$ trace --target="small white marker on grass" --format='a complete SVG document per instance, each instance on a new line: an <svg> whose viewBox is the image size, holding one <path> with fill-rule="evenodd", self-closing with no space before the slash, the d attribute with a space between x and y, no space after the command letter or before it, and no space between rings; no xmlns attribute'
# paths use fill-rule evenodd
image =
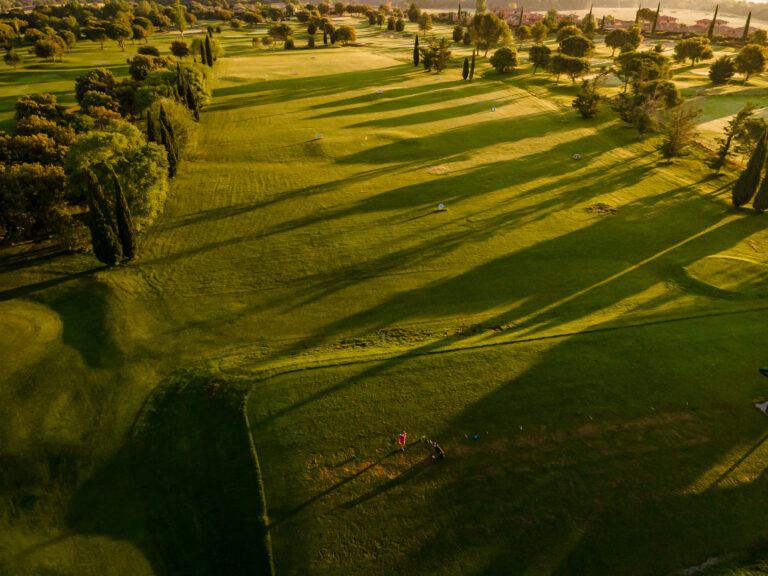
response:
<svg viewBox="0 0 768 576"><path fill-rule="evenodd" d="M441 202L438 206L438 211L444 211L445 209L445 205L442 203Z"/></svg>
<svg viewBox="0 0 768 576"><path fill-rule="evenodd" d="M316 134L315 137L316 140L318 140L322 138L321 134Z"/></svg>
<svg viewBox="0 0 768 576"><path fill-rule="evenodd" d="M378 89L377 92L377 94L382 94L383 92L383 90L382 89Z"/></svg>
<svg viewBox="0 0 768 576"><path fill-rule="evenodd" d="M496 107L492 107L492 112L496 112L497 108Z"/></svg>

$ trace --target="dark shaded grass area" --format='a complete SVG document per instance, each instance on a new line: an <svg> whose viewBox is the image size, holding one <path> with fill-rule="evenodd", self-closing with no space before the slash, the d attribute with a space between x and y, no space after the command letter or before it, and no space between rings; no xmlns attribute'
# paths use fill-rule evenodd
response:
<svg viewBox="0 0 768 576"><path fill-rule="evenodd" d="M213 574L270 575L273 571L263 489L258 464L251 440L244 409L246 398L245 386L235 386L206 374L197 373L170 378L155 391L137 420L132 435L112 460L82 485L72 502L68 522L72 529L82 533L99 534L132 541L146 554L156 574L209 576Z"/></svg>

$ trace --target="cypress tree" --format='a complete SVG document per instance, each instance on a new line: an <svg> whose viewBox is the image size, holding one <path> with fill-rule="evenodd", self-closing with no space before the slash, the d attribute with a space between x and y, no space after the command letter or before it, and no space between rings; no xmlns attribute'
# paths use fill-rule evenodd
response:
<svg viewBox="0 0 768 576"><path fill-rule="evenodd" d="M760 211L765 211L768 207L768 178L764 178L754 198L753 203L753 209Z"/></svg>
<svg viewBox="0 0 768 576"><path fill-rule="evenodd" d="M110 173L115 191L115 209L117 229L122 249L122 254L123 258L130 261L137 255L137 245L136 230L131 217L129 208L121 185L114 169L110 166Z"/></svg>
<svg viewBox="0 0 768 576"><path fill-rule="evenodd" d="M766 134L763 135L751 157L746 168L742 171L734 185L732 196L732 202L735 207L739 207L748 203L755 194L759 185L766 155Z"/></svg>
<svg viewBox="0 0 768 576"><path fill-rule="evenodd" d="M520 14L518 23L518 27L521 27L522 25L523 19L523 15L524 9L521 5L520 10ZM590 16L591 14L591 6L590 8Z"/></svg>
<svg viewBox="0 0 768 576"><path fill-rule="evenodd" d="M605 28L605 20L606 16L604 15L601 20L600 29L601 32L603 32Z"/></svg>
<svg viewBox="0 0 768 576"><path fill-rule="evenodd" d="M716 5L716 7L713 18L711 22L709 27L707 36L711 40L713 36L714 30L715 25L719 8L719 5Z"/></svg>
<svg viewBox="0 0 768 576"><path fill-rule="evenodd" d="M324 29L323 36L323 44L326 45L328 44L328 40L327 29Z"/></svg>
<svg viewBox="0 0 768 576"><path fill-rule="evenodd" d="M636 12L636 16L634 22L636 24L638 23L639 19L639 12L642 6L640 3Z"/></svg>
<svg viewBox="0 0 768 576"><path fill-rule="evenodd" d="M160 126L161 141L166 149L169 166L169 175L172 179L176 175L178 162L178 150L173 127L169 121L164 107L160 106L160 116L159 120Z"/></svg>
<svg viewBox="0 0 768 576"><path fill-rule="evenodd" d="M188 85L186 84L186 79L182 73L179 65L177 65L177 72L176 91L178 95L178 101L186 106L187 100Z"/></svg>
<svg viewBox="0 0 768 576"><path fill-rule="evenodd" d="M206 54L206 64L210 67L214 66L213 65L213 60L212 47L211 43L210 38L206 38L205 42L206 48L205 46Z"/></svg>
<svg viewBox="0 0 768 576"><path fill-rule="evenodd" d="M418 35L416 35L413 52L413 58L414 66L418 66L420 61L419 44Z"/></svg>
<svg viewBox="0 0 768 576"><path fill-rule="evenodd" d="M208 36L206 35L205 39L203 39L200 43L200 48L201 62L203 65L207 64L206 49L206 41L208 40Z"/></svg>
<svg viewBox="0 0 768 576"><path fill-rule="evenodd" d="M187 93L187 100L186 104L188 108L192 111L194 119L199 122L200 116L200 107L197 98L189 86L186 95Z"/></svg>
<svg viewBox="0 0 768 576"><path fill-rule="evenodd" d="M469 75L469 58L465 57L463 65L462 76L464 80L468 80L467 79Z"/></svg>
<svg viewBox="0 0 768 576"><path fill-rule="evenodd" d="M88 225L90 230L94 254L98 260L110 267L116 265L122 257L122 248L113 227L107 218L104 211L101 186L94 172L89 172L89 183L87 187L87 198L89 209Z"/></svg>
<svg viewBox="0 0 768 576"><path fill-rule="evenodd" d="M457 18L457 22L461 22L461 15L462 13L461 2L459 2Z"/></svg>
<svg viewBox="0 0 768 576"><path fill-rule="evenodd" d="M748 39L750 22L751 20L751 11L750 11L747 18L743 34L742 36L742 40L745 41Z"/></svg>
<svg viewBox="0 0 768 576"><path fill-rule="evenodd" d="M651 35L654 35L656 31L657 24L660 12L660 1L657 6L657 9L655 13L651 32Z"/></svg>
<svg viewBox="0 0 768 576"><path fill-rule="evenodd" d="M582 26L585 32L586 32L588 24L592 19L592 12L593 6L594 5L590 4L590 8L587 17L583 22L583 26ZM521 14L521 22L522 20L522 12Z"/></svg>
<svg viewBox="0 0 768 576"><path fill-rule="evenodd" d="M471 63L469 75L470 82L473 78L475 66L475 56L476 52L477 51L473 50Z"/></svg>

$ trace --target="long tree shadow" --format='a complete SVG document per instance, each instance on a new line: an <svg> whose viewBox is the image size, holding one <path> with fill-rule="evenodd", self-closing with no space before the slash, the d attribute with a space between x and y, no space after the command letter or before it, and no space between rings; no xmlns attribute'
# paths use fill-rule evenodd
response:
<svg viewBox="0 0 768 576"><path fill-rule="evenodd" d="M6 301L11 299L28 297L42 291L71 282L75 280L88 277L97 272L104 270L104 265L74 273L62 275L51 279L37 282L0 291L0 301Z"/></svg>
<svg viewBox="0 0 768 576"><path fill-rule="evenodd" d="M398 65L385 68L306 77L268 80L239 84L214 90L214 104L205 109L209 111L219 111L280 101L285 99L298 100L310 98L329 97L339 93L348 92L351 85L359 89L376 86L383 86L405 81L413 77L414 73L405 66Z"/></svg>
<svg viewBox="0 0 768 576"><path fill-rule="evenodd" d="M702 493L690 493L686 487L737 445L744 445L741 461L754 457L755 438L765 438L765 420L749 402L763 385L753 368L765 362L765 350L741 343L763 341L768 331L758 312L725 321L721 318L703 318L671 325L634 328L622 334L593 334L563 339L540 356L534 366L497 387L447 423L440 434L458 472L426 498L416 513L409 509L408 517L426 518L410 528L417 534L425 524L442 526L441 531L400 559L396 568L423 574L435 573L468 557L477 557L476 569L467 573L488 575L535 574L668 574L719 554L739 550L768 536L765 474L749 477L729 471L738 485L724 490L715 486ZM488 441L469 443L459 433L464 430L488 430ZM440 509L441 500L461 502L451 513ZM503 354L496 359L503 371ZM764 455L759 467L768 468Z"/></svg>
<svg viewBox="0 0 768 576"><path fill-rule="evenodd" d="M102 535L131 541L143 551L157 574L209 576L215 574L272 575L271 552L260 475L244 413L245 389L204 374L188 374L172 378L160 385L146 405L125 444L107 464L81 486L71 503L68 520L71 529L81 533Z"/></svg>
<svg viewBox="0 0 768 576"><path fill-rule="evenodd" d="M627 205L617 214L586 227L482 264L460 275L397 294L373 308L349 316L324 327L296 347L314 347L330 334L371 333L417 316L422 320L428 317L453 317L480 314L493 307L506 306L509 311L492 320L519 330L546 321L548 327L567 323L607 307L661 282L684 279L686 266L706 256L728 248L763 228L759 218L736 217L722 202L703 199L698 196L676 199L688 186L651 197L639 199ZM679 211L687 212L688 218L680 222ZM547 261L546 268L537 264Z"/></svg>

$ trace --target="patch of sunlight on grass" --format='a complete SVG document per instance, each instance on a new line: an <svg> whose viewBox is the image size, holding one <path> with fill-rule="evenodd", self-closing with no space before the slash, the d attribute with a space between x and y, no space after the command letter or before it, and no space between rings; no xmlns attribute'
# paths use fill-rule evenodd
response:
<svg viewBox="0 0 768 576"><path fill-rule="evenodd" d="M715 465L690 484L685 490L685 494L701 494L709 490L717 488L734 488L743 484L749 483L759 478L768 466L768 433L753 444L741 444Z"/></svg>

